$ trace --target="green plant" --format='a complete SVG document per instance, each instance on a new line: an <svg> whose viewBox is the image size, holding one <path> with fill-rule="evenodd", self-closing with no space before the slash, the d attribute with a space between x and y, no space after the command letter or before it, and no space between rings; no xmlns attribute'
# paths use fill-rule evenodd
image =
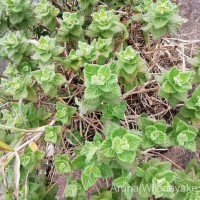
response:
<svg viewBox="0 0 200 200"><path fill-rule="evenodd" d="M111 200L113 196L112 192L108 191L104 190L106 191L102 191L100 194L100 196L98 193L94 194L91 196L91 200L103 200L101 199L107 200Z"/></svg>
<svg viewBox="0 0 200 200"><path fill-rule="evenodd" d="M173 68L166 72L163 72L162 77L158 79L158 80L161 85L161 87L159 91L159 96L166 98L171 106L174 106L181 101L186 101L187 99L188 90L191 89L192 86L190 82L191 78L191 72L187 71L180 71L177 67L173 67Z"/></svg>
<svg viewBox="0 0 200 200"><path fill-rule="evenodd" d="M196 56L192 58L190 58L187 60L190 65L191 63L193 70L193 77L192 75L193 80L192 78L193 83L199 83L200 81L200 52L198 52L197 56Z"/></svg>
<svg viewBox="0 0 200 200"><path fill-rule="evenodd" d="M65 64L67 68L71 68L75 70L76 71L80 69L85 63L91 63L95 61L97 61L98 64L105 64L106 58L107 60L110 56L113 48L112 41L112 39L106 39L98 38L98 40L94 39L90 45L85 42L78 42L78 48L76 51L73 49L72 49L67 57L66 56Z"/></svg>
<svg viewBox="0 0 200 200"><path fill-rule="evenodd" d="M81 63L81 58L74 49L72 49L69 54L66 58L65 60L65 64L66 68L71 68L76 71L78 71L80 67Z"/></svg>
<svg viewBox="0 0 200 200"><path fill-rule="evenodd" d="M75 12L77 13L64 12L63 15L63 20L60 27L58 31L58 36L57 36L59 41L64 42L69 42L78 41L83 35L83 31L82 27L84 20L84 18L79 14L81 13Z"/></svg>
<svg viewBox="0 0 200 200"><path fill-rule="evenodd" d="M56 18L59 13L59 9L56 8L50 3L46 0L40 0L40 2L35 5L35 7L34 11L36 15L36 18L40 21L48 28L52 31L55 29L56 25Z"/></svg>
<svg viewBox="0 0 200 200"><path fill-rule="evenodd" d="M83 187L81 183L80 182L80 181L75 180L71 178L67 178L67 181L68 187L66 187L65 192L65 197L68 198L77 198L81 200L84 200L86 197L86 195L83 189Z"/></svg>
<svg viewBox="0 0 200 200"><path fill-rule="evenodd" d="M165 64L163 51L168 52L169 46L159 44L165 40L158 40L153 42L151 37L144 38L152 32L154 38L176 30L183 20L178 14L178 6L168 0L145 0L141 1L123 0L84 0L72 1L42 0L38 2L27 0L6 0L0 2L0 73L5 66L7 68L0 76L0 182L3 199L36 200L46 199L51 200L57 198L85 200L89 195L91 200L127 200L168 199L174 200L183 199L188 200L199 199L199 169L198 162L191 162L182 174L181 167L173 155L178 148L169 147L180 146L184 149L197 153L199 149L199 136L198 123L199 90L194 83L198 83L198 58L193 59L194 66L193 73L168 66L173 60ZM194 191L172 190L180 186L188 186L198 186ZM134 20L141 21L147 32L141 35L141 24ZM162 74L159 81L154 80L157 74ZM161 70L161 66L170 69L168 71ZM181 67L178 58L175 63ZM166 99L173 107L167 106ZM148 38L148 46L143 42ZM174 53L170 45L170 53ZM191 97L187 102L187 95ZM184 104L175 105L180 102ZM163 99L159 98L158 93Z"/></svg>
<svg viewBox="0 0 200 200"><path fill-rule="evenodd" d="M100 148L100 152L104 157L111 158L115 158L120 161L120 162L129 164L133 162L135 160L138 147L140 146L142 139L136 134L121 127L118 127L114 129L107 135L106 134L106 139L102 144Z"/></svg>
<svg viewBox="0 0 200 200"><path fill-rule="evenodd" d="M102 111L102 118L103 122L105 120L113 120L114 122L118 122L119 120L124 118L126 108L127 104L126 101L123 101L118 104L108 105L103 106Z"/></svg>
<svg viewBox="0 0 200 200"><path fill-rule="evenodd" d="M141 58L140 54L131 47L129 46L123 51L119 52L118 56L119 74L120 78L121 76L121 80L122 84L124 84L126 90L130 90L131 89L135 86L142 85L149 79L150 79L150 75L148 72L147 66L145 60Z"/></svg>
<svg viewBox="0 0 200 200"><path fill-rule="evenodd" d="M32 85L32 80L31 76L23 77L25 76L19 75L18 76L10 78L5 81L4 82L5 93L8 95L12 95L14 99L25 99L36 100L37 96L35 90L35 89Z"/></svg>
<svg viewBox="0 0 200 200"><path fill-rule="evenodd" d="M193 159L193 160L190 161L187 167L185 172L183 171L178 171L178 169L175 173L175 180L174 180L176 188L178 188L177 192L174 198L174 200L179 198L179 199L181 198L185 200L189 200L198 199L200 198L199 183L200 185L200 176L198 168L199 168L199 164L198 161ZM180 189L183 188L189 188L185 190Z"/></svg>
<svg viewBox="0 0 200 200"><path fill-rule="evenodd" d="M55 73L55 66L53 65L46 65L48 66L43 66L41 70L37 70L33 72L33 75L36 80L41 86L45 93L53 97L57 95L57 91L58 87L59 86L65 83L65 78L62 74L58 73Z"/></svg>
<svg viewBox="0 0 200 200"><path fill-rule="evenodd" d="M104 64L105 60L109 58L113 49L113 43L111 38L106 39L98 38L96 45L96 51L98 52L96 52L99 58L98 63L100 64Z"/></svg>
<svg viewBox="0 0 200 200"><path fill-rule="evenodd" d="M133 195L133 191L131 189L131 185L130 185L132 182L134 178L133 174L132 173L125 170L122 170L121 175L117 178L113 180L113 187L115 188L122 189L123 193L122 191L122 197L128 199L132 199ZM123 190L124 189L126 190Z"/></svg>
<svg viewBox="0 0 200 200"><path fill-rule="evenodd" d="M41 159L45 156L44 152L38 150L34 151L33 151L29 148L27 148L24 153L21 157L21 164L26 170L30 171L30 172L34 170L37 165L40 164Z"/></svg>
<svg viewBox="0 0 200 200"><path fill-rule="evenodd" d="M97 59L96 48L96 40L93 40L93 41L90 45L85 42L83 42L79 41L78 43L78 47L77 54L81 57L81 61L84 66L85 63L89 63L95 61Z"/></svg>
<svg viewBox="0 0 200 200"><path fill-rule="evenodd" d="M56 108L57 111L55 117L57 121L61 121L64 124L69 125L71 122L72 117L76 111L76 108L71 106L66 105L62 104L64 103L58 102L57 101Z"/></svg>
<svg viewBox="0 0 200 200"><path fill-rule="evenodd" d="M144 5L145 7L143 11L145 11L143 15L142 16L142 22L143 20L145 26L141 29L146 32L149 31L151 32L154 39L157 39L164 35L168 33L176 33L178 28L181 24L186 22L186 20L179 15L178 14L178 6L174 3L173 3L169 0L159 0L155 2L155 3L147 1L148 2Z"/></svg>
<svg viewBox="0 0 200 200"><path fill-rule="evenodd" d="M150 197L154 195L156 199L157 198L163 197L167 198L172 199L174 195L174 192L172 187L172 183L174 179L174 173L172 172L170 163L166 162L160 162L160 160L156 159L151 159L150 161L142 163L136 170L136 176L135 183L140 185L139 186L139 191L136 195L140 198L146 198Z"/></svg>
<svg viewBox="0 0 200 200"><path fill-rule="evenodd" d="M147 149L154 146L167 146L168 144L168 137L166 133L167 129L167 124L162 121L154 121L149 118L145 116L142 116L139 121L138 123L139 127L143 132L144 136L142 146L145 149Z"/></svg>
<svg viewBox="0 0 200 200"><path fill-rule="evenodd" d="M17 26L20 29L26 29L30 26L35 24L35 20L33 11L31 7L31 1L29 0L5 0L3 3L3 7L5 10L8 16L10 21L13 26Z"/></svg>
<svg viewBox="0 0 200 200"><path fill-rule="evenodd" d="M45 126L45 136L44 140L47 142L51 142L57 144L61 141L60 140L61 136L60 138L61 132L61 126L53 126L55 127L51 126L47 126L46 128Z"/></svg>
<svg viewBox="0 0 200 200"><path fill-rule="evenodd" d="M181 108L180 113L180 117L188 121L192 121L194 125L195 124L198 124L200 119L200 99L199 101L200 95L200 87L197 87L192 95L188 100L189 101L186 101L184 106Z"/></svg>
<svg viewBox="0 0 200 200"><path fill-rule="evenodd" d="M55 168L58 173L67 173L71 172L71 168L69 162L69 156L66 154L62 155L56 155L55 158L54 162Z"/></svg>
<svg viewBox="0 0 200 200"><path fill-rule="evenodd" d="M98 0L79 0L80 6L81 9L83 13L87 15L91 13L93 8L93 6L94 6L100 1Z"/></svg>
<svg viewBox="0 0 200 200"><path fill-rule="evenodd" d="M42 108L37 109L34 104L30 103L29 103L25 105L23 104L21 105L17 103L11 103L11 105L10 110L6 110L4 111L5 113L2 119L6 125L10 126L11 125L15 127L20 128L24 126L24 125L28 128L35 128L37 127L45 124L45 120L49 118L51 115L51 113L47 111L45 107L40 107Z"/></svg>
<svg viewBox="0 0 200 200"><path fill-rule="evenodd" d="M101 6L99 9L99 11L92 14L93 21L92 22L89 27L87 31L87 35L91 37L96 37L109 38L113 38L117 34L122 31L124 30L124 28L122 24L120 24L120 20L118 16L114 14L114 13L112 10L108 11L106 11L105 7ZM120 30L119 28L120 26ZM122 26L123 28L121 28Z"/></svg>
<svg viewBox="0 0 200 200"><path fill-rule="evenodd" d="M26 56L28 49L28 42L26 37L25 36L24 32L20 31L12 32L10 31L8 34L3 37L0 41L0 45L2 49L3 55L4 57L9 59L14 63L17 65L21 62L24 57L25 56Z"/></svg>
<svg viewBox="0 0 200 200"><path fill-rule="evenodd" d="M64 48L56 45L56 40L55 38L51 38L48 36L43 37L43 35L36 44L33 44L33 48L35 52L35 53L32 57L33 60L37 60L38 61L42 63L40 64L47 63L51 63L54 58L59 55L63 52Z"/></svg>
<svg viewBox="0 0 200 200"><path fill-rule="evenodd" d="M84 100L83 105L84 103L86 111L89 110L93 110L99 107L104 103L108 103L110 102L115 103L119 102L120 90L118 83L117 85L118 80L117 75L113 72L112 71L112 66L116 64L115 63L111 63L106 65L102 65L86 64L84 68L85 85L86 87L84 95Z"/></svg>
<svg viewBox="0 0 200 200"><path fill-rule="evenodd" d="M195 139L197 135L197 131L198 131L195 127L188 125L183 121L179 120L174 120L172 125L172 129L169 135L169 138L173 146L174 145L178 145L182 147L191 151L196 151L196 144Z"/></svg>

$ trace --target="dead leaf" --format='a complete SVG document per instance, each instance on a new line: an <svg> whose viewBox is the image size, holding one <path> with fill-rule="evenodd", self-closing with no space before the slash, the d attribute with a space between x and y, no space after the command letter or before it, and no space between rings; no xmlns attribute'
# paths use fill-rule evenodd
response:
<svg viewBox="0 0 200 200"><path fill-rule="evenodd" d="M35 152L39 149L38 148L37 144L33 141L32 140L29 144L29 148L34 152Z"/></svg>
<svg viewBox="0 0 200 200"><path fill-rule="evenodd" d="M19 196L19 189L20 173L20 158L18 153L16 152L15 151L15 156L14 167L13 171L14 175L13 173L14 179L14 194L17 200Z"/></svg>
<svg viewBox="0 0 200 200"><path fill-rule="evenodd" d="M4 149L2 150L10 151L14 151L14 149L7 144L0 140L0 148Z"/></svg>

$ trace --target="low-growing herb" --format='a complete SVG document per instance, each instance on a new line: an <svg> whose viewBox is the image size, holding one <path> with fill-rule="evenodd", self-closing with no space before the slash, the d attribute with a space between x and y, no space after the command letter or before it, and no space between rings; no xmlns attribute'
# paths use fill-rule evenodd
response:
<svg viewBox="0 0 200 200"><path fill-rule="evenodd" d="M183 102L187 100L187 95L190 88L191 90L192 86L190 82L191 78L191 72L187 71L180 71L177 67L173 67L173 68L166 72L163 72L162 76L158 81L160 82L161 86L161 87L158 94L162 97L167 99L168 100L170 105L172 106L176 106L180 101L184 101Z"/></svg>

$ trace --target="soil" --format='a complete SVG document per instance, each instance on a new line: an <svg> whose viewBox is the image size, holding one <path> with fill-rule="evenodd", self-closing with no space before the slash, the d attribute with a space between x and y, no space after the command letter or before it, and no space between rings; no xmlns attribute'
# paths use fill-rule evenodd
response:
<svg viewBox="0 0 200 200"><path fill-rule="evenodd" d="M182 16L189 20L188 21L187 23L183 25L180 32L183 38L186 39L193 39L199 40L200 32L200 14L199 16L200 10L200 1L198 0L176 0L176 2L180 4L180 12L181 16Z"/></svg>

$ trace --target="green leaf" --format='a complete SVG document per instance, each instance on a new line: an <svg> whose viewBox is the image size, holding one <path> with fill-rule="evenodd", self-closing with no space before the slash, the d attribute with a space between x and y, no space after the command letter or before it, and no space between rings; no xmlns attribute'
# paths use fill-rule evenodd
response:
<svg viewBox="0 0 200 200"><path fill-rule="evenodd" d="M86 161L88 162L93 158L97 151L97 147L91 142L86 141L85 144L82 149L80 153L81 153L81 154L86 156Z"/></svg>
<svg viewBox="0 0 200 200"><path fill-rule="evenodd" d="M83 169L86 165L85 161L86 157L85 155L79 155L73 159L71 163L72 166L74 170L81 169Z"/></svg>
<svg viewBox="0 0 200 200"><path fill-rule="evenodd" d="M168 23L169 19L160 17L156 18L154 20L154 25L156 29L162 28L163 27Z"/></svg>
<svg viewBox="0 0 200 200"><path fill-rule="evenodd" d="M85 90L84 97L87 99L92 99L100 97L103 93L97 86L93 85L89 85Z"/></svg>
<svg viewBox="0 0 200 200"><path fill-rule="evenodd" d="M63 173L67 173L71 172L71 168L69 162L69 158L67 154L63 154L65 155L56 155L55 158L54 163L57 173L61 174Z"/></svg>
<svg viewBox="0 0 200 200"><path fill-rule="evenodd" d="M93 165L88 165L90 166L86 166L84 169L82 173L81 180L83 186L85 190L87 190L96 183L97 179L101 177L101 172L98 167Z"/></svg>
<svg viewBox="0 0 200 200"><path fill-rule="evenodd" d="M133 150L137 149L140 145L142 141L142 140L139 136L132 134L127 134L122 138L126 138L132 150Z"/></svg>
<svg viewBox="0 0 200 200"><path fill-rule="evenodd" d="M117 154L117 158L122 162L127 163L131 163L135 160L136 154L136 152L134 151L124 151L123 153L119 154Z"/></svg>
<svg viewBox="0 0 200 200"><path fill-rule="evenodd" d="M68 105L66 104L60 103L62 102L57 102L56 104L56 108L57 112L56 113L55 118L57 121L61 121L64 124L69 125L71 122L72 118L76 111L76 108Z"/></svg>
<svg viewBox="0 0 200 200"><path fill-rule="evenodd" d="M59 73L57 73L54 77L54 85L59 86L65 83L66 81L65 77L61 74Z"/></svg>
<svg viewBox="0 0 200 200"><path fill-rule="evenodd" d="M108 178L113 177L113 172L110 166L105 164L101 164L103 165L99 166L99 168L101 172L101 176L104 178Z"/></svg>
<svg viewBox="0 0 200 200"><path fill-rule="evenodd" d="M109 139L106 140L101 144L99 152L101 155L106 157L111 158L115 156L115 153L112 149L112 141Z"/></svg>
<svg viewBox="0 0 200 200"><path fill-rule="evenodd" d="M163 83L162 87L163 91L167 92L168 93L175 93L176 91L171 84L167 81Z"/></svg>
<svg viewBox="0 0 200 200"><path fill-rule="evenodd" d="M127 181L125 177L120 177L118 178L114 180L113 179L112 185L113 183L113 186L120 188L122 188L126 186L127 186Z"/></svg>
<svg viewBox="0 0 200 200"><path fill-rule="evenodd" d="M68 184L65 190L65 197L70 197L74 198L77 197L78 189L78 188L77 184Z"/></svg>
<svg viewBox="0 0 200 200"><path fill-rule="evenodd" d="M121 138L125 135L127 134L127 130L126 129L122 127L119 127L113 130L112 131L111 138L114 139L116 137L120 137Z"/></svg>

